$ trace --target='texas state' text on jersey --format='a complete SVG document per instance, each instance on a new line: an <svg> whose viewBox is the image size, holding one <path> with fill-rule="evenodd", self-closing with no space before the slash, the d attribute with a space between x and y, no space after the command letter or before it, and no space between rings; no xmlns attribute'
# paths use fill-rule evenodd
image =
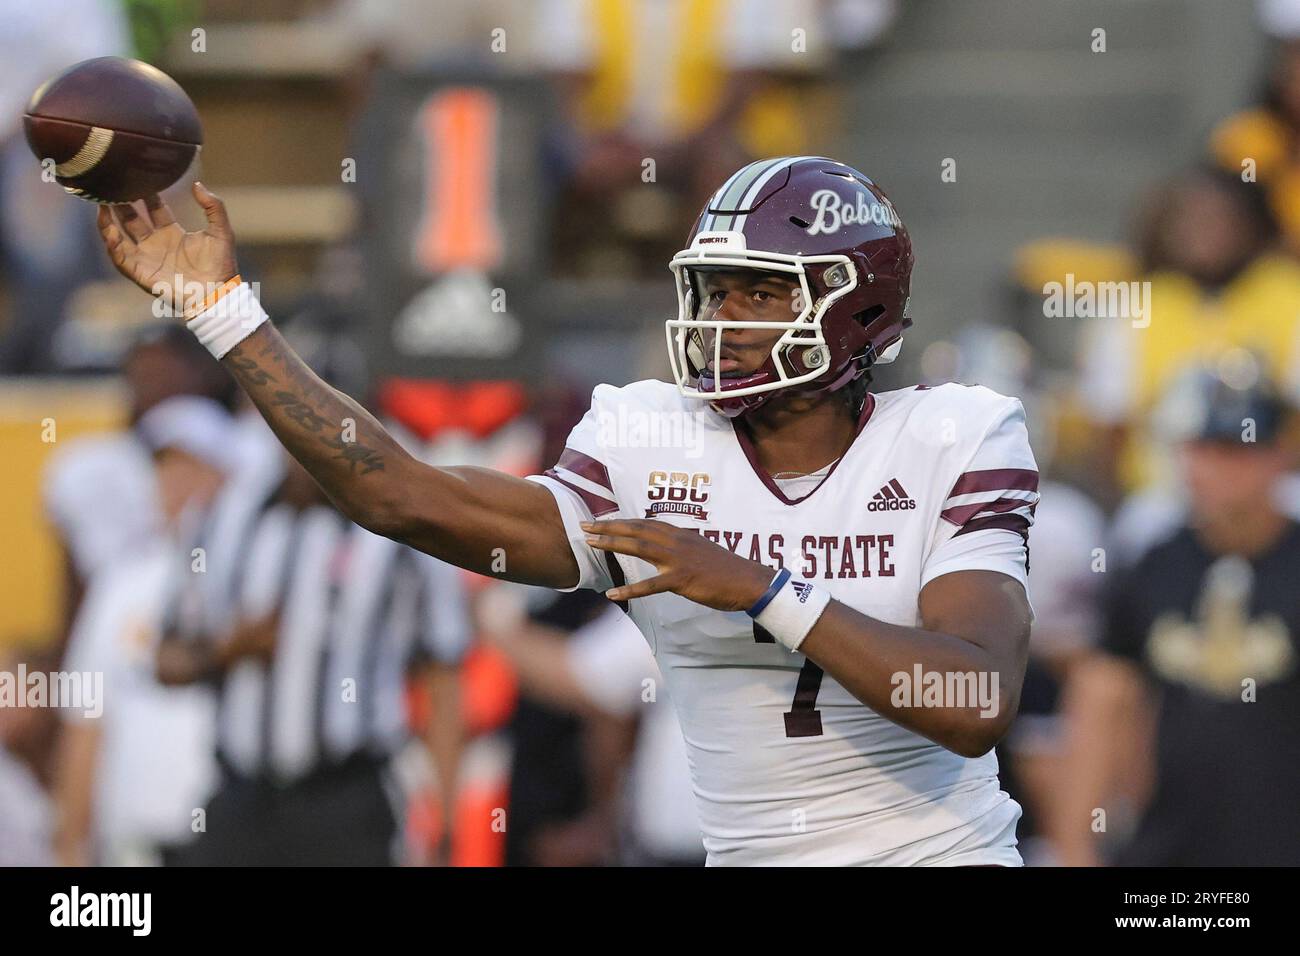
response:
<svg viewBox="0 0 1300 956"><path fill-rule="evenodd" d="M826 588L834 598L873 618L905 626L919 626L918 595L927 582L950 571L988 569L1025 581L1028 532L1037 498L1037 469L1028 442L1020 403L981 387L910 388L868 396L853 444L811 494L791 499L761 469L741 429L681 397L672 385L647 380L621 388L600 385L559 462L544 476L532 476L555 494L581 574L579 587L600 589L652 577L656 569L637 558L594 551L578 524L594 518L649 518L696 530L737 554ZM965 759L875 713L803 656L771 641L744 612L722 612L668 593L630 601L629 613L647 639L666 678L685 736L711 864L1019 863L1013 831L1021 810L998 786L996 756ZM690 419L698 431L671 429L635 432L609 427L611 422Z"/></svg>

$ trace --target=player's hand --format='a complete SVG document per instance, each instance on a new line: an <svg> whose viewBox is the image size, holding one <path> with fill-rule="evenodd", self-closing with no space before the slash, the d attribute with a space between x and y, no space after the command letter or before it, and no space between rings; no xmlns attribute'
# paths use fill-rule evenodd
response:
<svg viewBox="0 0 1300 956"><path fill-rule="evenodd" d="M169 207L157 194L140 203L99 206L98 228L110 258L120 273L163 301L175 315L182 315L188 307L200 305L209 294L238 273L234 236L223 202L197 181L192 188L195 199L205 211L208 226L199 232L186 232L176 221Z"/></svg>
<svg viewBox="0 0 1300 956"><path fill-rule="evenodd" d="M725 611L747 610L764 594L774 575L772 568L746 559L707 539L697 532L652 519L627 519L582 523L587 542L594 548L634 556L654 565L659 574L645 580L608 590L605 594L610 600L623 601L664 592L672 592L703 605Z"/></svg>

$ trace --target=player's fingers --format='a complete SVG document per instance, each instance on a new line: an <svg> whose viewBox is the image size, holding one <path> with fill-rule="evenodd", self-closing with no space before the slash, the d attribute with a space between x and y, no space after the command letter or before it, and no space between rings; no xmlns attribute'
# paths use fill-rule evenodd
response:
<svg viewBox="0 0 1300 956"><path fill-rule="evenodd" d="M657 575L650 578L627 585L607 590L604 595L611 601L620 602L651 595L670 591L674 588L670 575Z"/></svg>
<svg viewBox="0 0 1300 956"><path fill-rule="evenodd" d="M657 565L664 557L662 550L640 538L624 535L614 535L586 533L586 543L597 549L633 556Z"/></svg>
<svg viewBox="0 0 1300 956"><path fill-rule="evenodd" d="M102 237L111 254L116 250L124 254L128 245L133 246L134 242L128 237L118 225L115 217L110 206L100 205L97 217L97 224Z"/></svg>
<svg viewBox="0 0 1300 956"><path fill-rule="evenodd" d="M585 522L581 524L583 530L595 533L608 534L650 539L662 537L665 529L674 527L651 519L608 519L595 522Z"/></svg>
<svg viewBox="0 0 1300 956"><path fill-rule="evenodd" d="M152 225L156 228L163 228L175 224L176 220L169 207L157 193L147 197L144 201Z"/></svg>
<svg viewBox="0 0 1300 956"><path fill-rule="evenodd" d="M106 245L121 241L121 237L113 219L112 213L106 205L99 205L97 211L96 224L99 232Z"/></svg>
<svg viewBox="0 0 1300 956"><path fill-rule="evenodd" d="M121 231L117 226L110 211L104 206L100 206L97 215L97 225L110 259L119 270L124 270L127 247L127 241Z"/></svg>
<svg viewBox="0 0 1300 956"><path fill-rule="evenodd" d="M194 198L204 210L208 225L208 230L211 234L225 238L231 237L233 232L223 202L204 185L197 180L192 187Z"/></svg>
<svg viewBox="0 0 1300 956"><path fill-rule="evenodd" d="M147 237L152 232L152 227L140 214L133 204L117 204L112 207L114 215L120 228L133 240L138 243Z"/></svg>

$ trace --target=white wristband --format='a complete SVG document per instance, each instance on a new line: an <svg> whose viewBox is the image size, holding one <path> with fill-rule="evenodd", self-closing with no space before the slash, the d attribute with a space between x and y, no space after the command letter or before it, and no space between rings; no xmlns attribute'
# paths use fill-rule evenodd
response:
<svg viewBox="0 0 1300 956"><path fill-rule="evenodd" d="M251 286L242 281L237 287L219 299L216 303L187 322L187 326L217 359L221 359L236 345L251 334L270 317L262 308Z"/></svg>
<svg viewBox="0 0 1300 956"><path fill-rule="evenodd" d="M797 650L822 614L831 599L829 593L806 582L791 580L789 569L782 569L774 578L767 592L748 612L758 625L792 651Z"/></svg>

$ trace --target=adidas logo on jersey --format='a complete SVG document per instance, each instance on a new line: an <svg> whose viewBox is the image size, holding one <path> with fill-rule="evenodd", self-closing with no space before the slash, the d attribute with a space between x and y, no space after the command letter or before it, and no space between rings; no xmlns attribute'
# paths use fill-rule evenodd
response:
<svg viewBox="0 0 1300 956"><path fill-rule="evenodd" d="M916 501L908 495L896 478L891 480L876 493L868 504L867 509L873 512L907 510L916 509Z"/></svg>

